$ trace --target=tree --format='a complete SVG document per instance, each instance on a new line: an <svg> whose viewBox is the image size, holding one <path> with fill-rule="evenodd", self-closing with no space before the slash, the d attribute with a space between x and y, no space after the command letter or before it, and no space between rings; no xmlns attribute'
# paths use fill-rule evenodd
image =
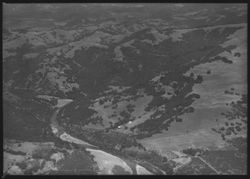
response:
<svg viewBox="0 0 250 179"><path fill-rule="evenodd" d="M198 75L196 79L196 83L202 83L203 79L204 78L200 75Z"/></svg>

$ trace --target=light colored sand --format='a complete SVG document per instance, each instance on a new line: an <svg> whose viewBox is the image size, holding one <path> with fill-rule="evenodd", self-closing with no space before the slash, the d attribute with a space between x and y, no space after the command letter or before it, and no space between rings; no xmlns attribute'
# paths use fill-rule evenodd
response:
<svg viewBox="0 0 250 179"><path fill-rule="evenodd" d="M138 175L152 175L154 174L150 172L143 167L137 164L136 165L136 170Z"/></svg>
<svg viewBox="0 0 250 179"><path fill-rule="evenodd" d="M72 143L79 144L80 145L91 146L89 147L94 146L90 144L74 137L64 132L64 133L60 135L60 139L64 141L66 141Z"/></svg>
<svg viewBox="0 0 250 179"><path fill-rule="evenodd" d="M113 174L112 171L113 167L116 165L121 166L126 171L132 174L133 173L131 168L126 164L126 162L119 158L113 155L112 155L100 150L88 149L85 150L89 151L95 158L93 159L97 162L100 172L99 170L99 174Z"/></svg>
<svg viewBox="0 0 250 179"><path fill-rule="evenodd" d="M67 105L68 104L69 104L74 101L71 99L58 99L57 101L57 105L55 107L61 108Z"/></svg>

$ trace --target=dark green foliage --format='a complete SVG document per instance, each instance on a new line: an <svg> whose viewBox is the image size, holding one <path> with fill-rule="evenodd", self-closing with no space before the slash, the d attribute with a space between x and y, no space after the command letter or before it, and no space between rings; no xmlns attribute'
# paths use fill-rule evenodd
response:
<svg viewBox="0 0 250 179"><path fill-rule="evenodd" d="M246 128L246 121L245 119L247 115L247 100L246 102L247 97L246 95L242 95L241 99L235 102L234 101L229 104L231 108L231 110L226 112L222 112L221 115L225 116L227 121L224 124L225 126L218 129L219 130L214 130L215 132L220 133L222 138L225 139L227 136L236 135L243 130L247 129ZM231 88L232 92L234 89L235 88ZM240 120L240 122L237 122L237 120Z"/></svg>
<svg viewBox="0 0 250 179"><path fill-rule="evenodd" d="M86 151L79 150L75 150L72 154L64 159L59 161L60 170L60 174L77 175L87 174L91 174L93 175L97 173L97 165Z"/></svg>
<svg viewBox="0 0 250 179"><path fill-rule="evenodd" d="M242 55L238 52L237 52L233 55L236 57L240 57Z"/></svg>

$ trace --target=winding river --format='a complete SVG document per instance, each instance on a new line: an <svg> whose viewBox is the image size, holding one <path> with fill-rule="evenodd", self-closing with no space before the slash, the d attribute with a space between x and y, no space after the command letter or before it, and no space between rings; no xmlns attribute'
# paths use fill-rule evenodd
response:
<svg viewBox="0 0 250 179"><path fill-rule="evenodd" d="M57 120L57 116L61 109L72 102L73 101L68 101L61 105L60 106L60 107L57 106L50 119L50 124L52 131L55 136L60 138L62 140L67 142L74 143L79 145L83 145L85 147L93 148L97 148L97 147L86 142L80 139L78 139L66 133L63 127L60 126ZM61 101L57 100L60 101L57 103L63 102L65 101Z"/></svg>
<svg viewBox="0 0 250 179"><path fill-rule="evenodd" d="M80 139L74 137L66 133L63 127L60 126L57 120L58 114L63 107L64 107L72 102L73 102L73 100L65 99L58 99L58 104L54 107L55 109L50 119L50 124L52 131L54 135L62 140L67 142L72 143L83 146L94 156L95 156L94 159L97 163L99 167L100 171L97 173L102 174L115 174L113 170L114 166L119 166L123 168L125 172L127 172L131 174L133 174L132 168L128 165L125 161L118 157L101 150L98 147L88 143ZM154 174L150 172L143 167L137 164L135 166L136 172L136 174L149 175Z"/></svg>

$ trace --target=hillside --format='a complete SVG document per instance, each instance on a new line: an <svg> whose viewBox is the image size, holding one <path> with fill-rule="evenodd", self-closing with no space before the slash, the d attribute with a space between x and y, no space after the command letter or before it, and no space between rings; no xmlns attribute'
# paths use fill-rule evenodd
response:
<svg viewBox="0 0 250 179"><path fill-rule="evenodd" d="M79 4L3 4L3 106L4 146L12 145L8 150L4 148L4 160L9 164L16 154L17 160L27 166L22 171L17 164L5 170L6 174L76 174L224 174L246 174L246 150L235 147L232 141L239 141L241 145L246 147L247 111L247 4L184 4L180 3L146 4L126 4L120 3L94 4L82 3ZM28 152L20 150L17 146L48 145L51 154L33 160L39 163L35 169L29 170L29 161L34 159L24 159ZM190 149L206 151L199 157L183 153ZM222 163L227 161L236 161L231 165ZM64 158L53 161L54 155ZM225 156L221 154L225 151Z"/></svg>

